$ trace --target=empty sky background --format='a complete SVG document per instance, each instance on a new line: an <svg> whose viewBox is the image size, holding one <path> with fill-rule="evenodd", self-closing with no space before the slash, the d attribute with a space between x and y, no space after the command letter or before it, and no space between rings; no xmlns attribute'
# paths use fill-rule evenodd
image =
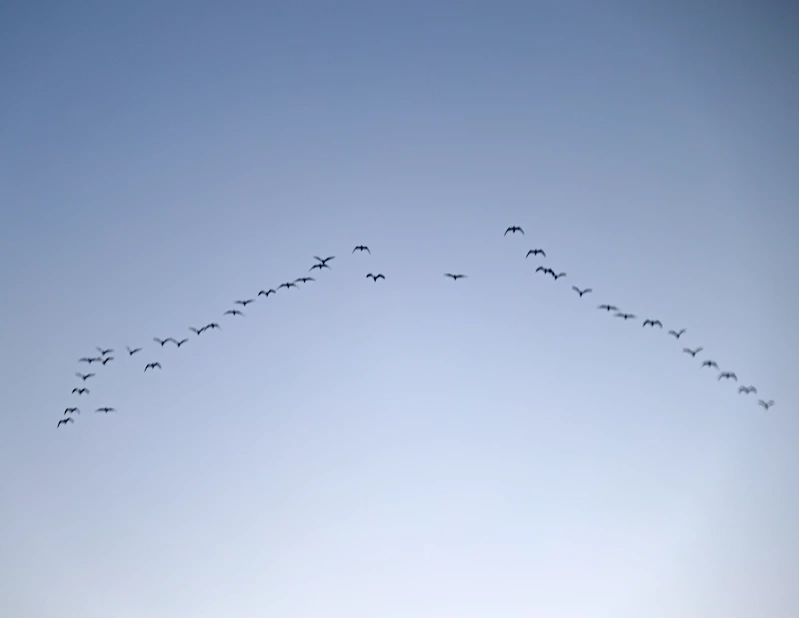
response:
<svg viewBox="0 0 799 618"><path fill-rule="evenodd" d="M0 200L2 431L0 435L0 615L18 618L406 617L787 618L799 615L799 378L797 313L799 239L799 20L787 3L617 2L294 2L3 2L0 10ZM255 302L242 319L222 315L236 300L307 274L315 255L337 256L314 283ZM97 370L88 398L69 394L95 345L114 347L116 360ZM602 301L665 323L663 332L623 322L595 309ZM710 357L760 392L746 397L699 364ZM542 262L569 275L558 282L532 272ZM55 429L65 406L80 405L75 424ZM156 346L154 337L192 337L182 348ZM197 338L186 329L211 321L224 328ZM524 259L532 247L545 248L547 260ZM684 345L706 348L695 360L680 351ZM755 404L760 396L778 401L767 413ZM456 283L441 277L446 270L470 276ZM156 360L164 370L143 374L144 363ZM366 272L384 272L386 281L366 281ZM678 343L664 330L688 328ZM595 289L580 300L570 285ZM92 411L105 404L119 410L106 416ZM527 234L502 236L515 223ZM130 359L124 345L146 347ZM373 254L350 254L362 242Z"/></svg>

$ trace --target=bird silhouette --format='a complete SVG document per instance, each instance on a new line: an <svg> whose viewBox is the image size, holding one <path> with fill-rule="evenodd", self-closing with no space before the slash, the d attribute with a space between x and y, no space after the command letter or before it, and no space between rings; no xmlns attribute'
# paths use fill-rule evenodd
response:
<svg viewBox="0 0 799 618"><path fill-rule="evenodd" d="M189 339L185 338L183 340L179 341L175 341L175 343L178 348L182 345L189 341Z"/></svg>
<svg viewBox="0 0 799 618"><path fill-rule="evenodd" d="M328 261L329 261L335 258L335 256L330 256L324 259L317 256L313 256L314 258L315 259L319 261L321 265L326 266Z"/></svg>
<svg viewBox="0 0 799 618"><path fill-rule="evenodd" d="M255 299L249 299L247 300L238 300L234 301L234 304L238 304L243 306L244 307L245 307L249 304L255 302Z"/></svg>
<svg viewBox="0 0 799 618"><path fill-rule="evenodd" d="M773 400L769 400L768 402L763 400L758 400L758 404L766 410L768 410L771 406L775 405L775 401Z"/></svg>
<svg viewBox="0 0 799 618"><path fill-rule="evenodd" d="M732 379L737 382L737 377L735 373L731 372L723 372L719 374L718 378L719 382L722 379Z"/></svg>
<svg viewBox="0 0 799 618"><path fill-rule="evenodd" d="M536 248L538 249L532 249L528 251L525 257L527 258L531 255L535 256L540 254L544 257L546 257L546 254L544 250L540 249Z"/></svg>
<svg viewBox="0 0 799 618"><path fill-rule="evenodd" d="M297 283L290 282L286 282L281 284L278 286L278 289L285 287L287 289L293 287L297 288L299 287L295 284Z"/></svg>
<svg viewBox="0 0 799 618"><path fill-rule="evenodd" d="M144 371L145 372L149 369L153 369L157 368L161 369L162 368L160 363L158 362L151 362L146 365Z"/></svg>
<svg viewBox="0 0 799 618"><path fill-rule="evenodd" d="M167 342L171 341L175 342L174 338L170 337L169 337L165 339L160 339L156 337L154 337L154 341L158 343L163 347Z"/></svg>
<svg viewBox="0 0 799 618"><path fill-rule="evenodd" d="M258 296L264 295L267 299L270 294L276 294L276 290L272 289L268 289L270 290L261 290L258 294Z"/></svg>
<svg viewBox="0 0 799 618"><path fill-rule="evenodd" d="M607 312L614 311L618 311L618 308L614 306L605 304L603 305L599 305L597 308L601 310L606 310Z"/></svg>
<svg viewBox="0 0 799 618"><path fill-rule="evenodd" d="M455 281L459 279L460 278L466 278L466 275L462 274L458 274L446 273L443 276L451 278Z"/></svg>
<svg viewBox="0 0 799 618"><path fill-rule="evenodd" d="M703 347L698 347L694 350L692 350L688 348L684 348L682 352L687 353L689 354L693 357L695 357L697 353L703 350Z"/></svg>
<svg viewBox="0 0 799 618"><path fill-rule="evenodd" d="M211 330L216 329L220 329L221 331L221 327L218 323L212 322L205 326L204 329L208 329Z"/></svg>
<svg viewBox="0 0 799 618"><path fill-rule="evenodd" d="M649 325L652 327L656 326L659 326L662 330L663 326L662 323L658 320L647 319L643 322L642 327Z"/></svg>
<svg viewBox="0 0 799 618"><path fill-rule="evenodd" d="M370 273L366 275L366 279L371 277L376 284L377 280L381 278L385 280L385 278L383 274L379 273L377 275Z"/></svg>
<svg viewBox="0 0 799 618"><path fill-rule="evenodd" d="M554 273L554 271L550 270L550 273L556 281L559 277L560 278L564 277L568 274L564 272L558 274Z"/></svg>
<svg viewBox="0 0 799 618"><path fill-rule="evenodd" d="M95 412L102 412L107 414L109 412L116 411L115 408L109 407L103 407L95 409Z"/></svg>
<svg viewBox="0 0 799 618"><path fill-rule="evenodd" d="M718 370L718 366L716 362L711 360L707 360L702 363L701 367L714 367Z"/></svg>
<svg viewBox="0 0 799 618"><path fill-rule="evenodd" d="M535 271L537 274L537 272L541 272L544 274L550 274L553 276L555 275L554 271L550 268L542 266L538 266Z"/></svg>
<svg viewBox="0 0 799 618"><path fill-rule="evenodd" d="M667 334L672 335L677 339L678 339L682 336L681 335L685 333L687 329L684 328L679 331L669 330Z"/></svg>
<svg viewBox="0 0 799 618"><path fill-rule="evenodd" d="M740 386L738 390L739 394L748 394L753 393L757 394L757 389L753 386Z"/></svg>
<svg viewBox="0 0 799 618"><path fill-rule="evenodd" d="M75 407L69 407L64 409L64 415L68 414L77 413L79 414L80 412L79 408Z"/></svg>
<svg viewBox="0 0 799 618"><path fill-rule="evenodd" d="M524 235L524 232L522 228L518 226L512 226L507 228L504 235L506 236L508 232L513 233L519 232Z"/></svg>
<svg viewBox="0 0 799 618"><path fill-rule="evenodd" d="M239 315L242 316L246 315L242 312L238 310L233 309L225 312L223 315L227 315L229 314L233 316Z"/></svg>
<svg viewBox="0 0 799 618"><path fill-rule="evenodd" d="M319 269L327 268L332 270L330 266L325 263L317 263L312 266L309 270L309 272L313 270L318 268Z"/></svg>
<svg viewBox="0 0 799 618"><path fill-rule="evenodd" d="M142 348L138 348L132 349L131 348L126 346L126 348L130 356L131 356L138 352L142 350Z"/></svg>
<svg viewBox="0 0 799 618"><path fill-rule="evenodd" d="M633 314L619 312L615 314L615 317L620 317L624 319L625 321L629 319L634 319L636 316Z"/></svg>
<svg viewBox="0 0 799 618"><path fill-rule="evenodd" d="M315 281L315 279L311 277L303 277L296 279L294 283L300 282L302 283L306 283L309 281Z"/></svg>
<svg viewBox="0 0 799 618"><path fill-rule="evenodd" d="M369 253L371 253L369 248L366 246L362 245L358 245L353 249L352 254L356 251L360 251L361 252L365 251Z"/></svg>
<svg viewBox="0 0 799 618"><path fill-rule="evenodd" d="M93 363L94 362L101 362L103 358L97 357L84 357L78 360L78 362L85 362L89 364Z"/></svg>
<svg viewBox="0 0 799 618"><path fill-rule="evenodd" d="M74 423L74 419L70 418L65 418L67 419L62 419L58 421L57 426L58 429L62 424L67 424L71 422Z"/></svg>
<svg viewBox="0 0 799 618"><path fill-rule="evenodd" d="M97 374L91 373L85 374L77 373L74 375L81 378L84 382L89 378L94 376Z"/></svg>
<svg viewBox="0 0 799 618"><path fill-rule="evenodd" d="M109 362L115 359L111 356L107 356L102 360L102 364L105 365Z"/></svg>
<svg viewBox="0 0 799 618"><path fill-rule="evenodd" d="M584 294L592 292L592 288L587 288L583 290L581 290L576 286L572 286L572 289L579 294L581 298Z"/></svg>
<svg viewBox="0 0 799 618"><path fill-rule="evenodd" d="M99 347L95 348L101 353L101 356L105 356L113 352L115 350L111 349L103 349Z"/></svg>
<svg viewBox="0 0 799 618"><path fill-rule="evenodd" d="M73 388L72 393L76 393L79 395L85 394L89 394L90 390L87 388L81 388L75 387L77 388Z"/></svg>
<svg viewBox="0 0 799 618"><path fill-rule="evenodd" d="M198 328L190 327L189 326L189 330L193 332L197 335L199 336L207 328L205 327Z"/></svg>

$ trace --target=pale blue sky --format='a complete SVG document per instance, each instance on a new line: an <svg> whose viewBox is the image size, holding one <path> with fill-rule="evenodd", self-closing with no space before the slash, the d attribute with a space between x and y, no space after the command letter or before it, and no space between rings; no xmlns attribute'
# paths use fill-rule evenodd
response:
<svg viewBox="0 0 799 618"><path fill-rule="evenodd" d="M795 326L799 227L799 18L785 3L619 2L298 2L283 2L4 2L0 7L0 289L4 428L0 436L0 615L18 618L247 618L462 618L547 616L551 618L793 618L799 614L799 329ZM314 254L337 256L315 282L247 306L245 318L222 317L234 300L307 274ZM114 347L116 359L88 381L90 397L71 396L79 359L97 346ZM778 404L766 412L699 363L712 358ZM687 331L681 341L595 310L602 301ZM154 345L154 336L192 337L181 349ZM542 262L569 275L557 282L532 272ZM55 429L68 405L82 407L74 425ZM186 329L211 321L224 328L197 338ZM680 351L684 345L706 348L694 361ZM535 246L548 251L545 261L523 258ZM470 275L455 283L441 277L446 270ZM595 291L581 299L569 289L575 284ZM142 372L153 359L163 364L161 373ZM386 281L366 281L366 272L384 272ZM106 416L92 411L105 404L120 411ZM515 223L527 234L502 236ZM123 346L146 347L129 359ZM373 254L350 254L362 242Z"/></svg>

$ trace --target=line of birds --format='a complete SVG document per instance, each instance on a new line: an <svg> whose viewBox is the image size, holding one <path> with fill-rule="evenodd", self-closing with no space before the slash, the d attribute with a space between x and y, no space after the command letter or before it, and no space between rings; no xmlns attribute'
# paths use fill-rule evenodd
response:
<svg viewBox="0 0 799 618"><path fill-rule="evenodd" d="M304 276L291 281L284 282L274 288L260 290L255 298L235 300L233 304L245 308L261 296L267 298L281 289L299 288L298 283L304 284L316 280L312 277ZM84 362L91 366L94 362L105 367L113 358L114 349L97 347L100 356L81 357L78 362ZM601 304L596 308L609 313L614 311L614 317L627 321L636 319L637 315L620 311L616 305ZM80 414L79 407L68 407L64 409L63 418L58 421L57 428L74 422L73 414ZM321 257L313 256L316 261L308 271L332 269L328 263L336 256ZM173 337L162 338L154 337L153 341L163 347L168 343L173 343L178 349L188 342L189 338L177 339ZM221 326L216 322L211 322L201 327L188 327L197 337L209 330L221 330ZM552 276L555 281L568 275L564 272L557 273L550 267L539 265L534 272ZM642 327L658 328L663 329L663 323L658 319L647 318L642 322ZM729 380L738 381L736 373L731 371L720 371L717 380ZM528 250L524 258L540 256L547 258L546 253L541 247ZM740 385L738 389L739 394L758 394L757 387ZM144 372L163 369L158 360L145 363ZM684 327L679 330L668 330L667 334L678 340L688 331ZM443 276L454 281L467 278L466 274L446 272ZM700 346L694 349L686 347L682 351L694 358L705 348ZM593 292L592 288L581 289L574 284L571 289L581 297ZM504 235L520 233L524 236L524 230L519 226L514 225L507 228ZM78 386L72 389L72 394L87 395L91 392L86 386ZM766 410L775 405L774 400L759 399L757 404ZM384 273L370 273L365 275L375 283L380 279L385 280ZM367 245L356 245L351 254L367 252L372 255ZM701 363L700 368L706 367L720 369L714 360L707 359ZM95 377L95 373L78 373L74 374L84 383L90 378ZM235 308L225 311L222 315L246 316L241 310ZM128 356L132 357L142 351L142 347L133 348L126 346ZM107 413L117 411L112 407L105 406L95 409L96 413Z"/></svg>

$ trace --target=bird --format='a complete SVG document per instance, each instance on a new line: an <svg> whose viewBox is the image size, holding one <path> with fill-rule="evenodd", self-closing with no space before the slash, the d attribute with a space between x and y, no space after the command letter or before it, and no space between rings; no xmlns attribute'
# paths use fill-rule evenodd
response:
<svg viewBox="0 0 799 618"><path fill-rule="evenodd" d="M703 350L703 347L698 347L694 350L692 350L688 348L684 348L682 352L687 353L689 354L693 357L695 357L697 353Z"/></svg>
<svg viewBox="0 0 799 618"><path fill-rule="evenodd" d="M268 289L270 290L261 290L258 294L258 296L264 295L267 299L270 294L276 294L276 290L272 289Z"/></svg>
<svg viewBox="0 0 799 618"><path fill-rule="evenodd" d="M376 284L377 280L381 278L385 280L384 274L380 273L376 275L370 273L366 275L366 279L371 277Z"/></svg>
<svg viewBox="0 0 799 618"><path fill-rule="evenodd" d="M532 249L527 252L526 257L526 258L532 255L534 256L540 254L546 257L546 254L544 250L540 249L536 248L538 249Z"/></svg>
<svg viewBox="0 0 799 618"><path fill-rule="evenodd" d="M161 369L162 368L160 363L158 362L151 362L146 365L144 370L146 373L147 369L153 369L157 368Z"/></svg>
<svg viewBox="0 0 799 618"><path fill-rule="evenodd" d="M555 274L550 268L550 273L556 281L559 278L564 277L568 274L564 272L557 274Z"/></svg>
<svg viewBox="0 0 799 618"><path fill-rule="evenodd" d="M79 408L75 407L69 407L64 409L64 415L68 414L77 413L79 414L80 412Z"/></svg>
<svg viewBox="0 0 799 618"><path fill-rule="evenodd" d="M555 275L554 271L550 268L542 266L540 266L536 268L535 272L541 272L544 274L550 274Z"/></svg>
<svg viewBox="0 0 799 618"><path fill-rule="evenodd" d="M775 405L775 404L774 400L770 400L767 402L763 400L759 400L757 404L761 406L766 410L768 410L771 406Z"/></svg>
<svg viewBox="0 0 799 618"><path fill-rule="evenodd" d="M126 348L130 356L131 356L138 352L142 350L142 348L138 348L132 349L131 348L126 346Z"/></svg>
<svg viewBox="0 0 799 618"><path fill-rule="evenodd" d="M618 308L614 306L606 304L602 305L599 305L597 308L601 310L606 310L607 312L614 311L618 311Z"/></svg>
<svg viewBox="0 0 799 618"><path fill-rule="evenodd" d="M183 340L179 341L175 341L175 343L178 348L182 345L189 341L189 339L185 338Z"/></svg>
<svg viewBox="0 0 799 618"><path fill-rule="evenodd" d="M243 312L233 309L234 310L229 310L224 313L223 315L225 315L229 314L234 316L239 315L244 316Z"/></svg>
<svg viewBox="0 0 799 618"><path fill-rule="evenodd" d="M170 341L174 341L174 338L170 337L167 338L162 340L156 337L154 337L154 341L158 343L163 347L166 343Z"/></svg>
<svg viewBox="0 0 799 618"><path fill-rule="evenodd" d="M100 412L107 413L113 411L117 411L113 408L111 407L103 407L95 409L95 412Z"/></svg>
<svg viewBox="0 0 799 618"><path fill-rule="evenodd" d="M739 394L744 394L757 393L757 389L753 386L740 386L738 390Z"/></svg>
<svg viewBox="0 0 799 618"><path fill-rule="evenodd" d="M358 245L353 249L352 254L356 251L360 251L361 252L365 251L371 254L369 247L362 245Z"/></svg>
<svg viewBox="0 0 799 618"><path fill-rule="evenodd" d="M701 367L706 367L704 366L710 367L714 367L718 370L718 366L716 362L711 360L707 360L702 363Z"/></svg>
<svg viewBox="0 0 799 618"><path fill-rule="evenodd" d="M317 256L313 256L314 258L315 259L319 261L323 266L326 266L327 262L335 258L335 256L330 256L324 259Z"/></svg>
<svg viewBox="0 0 799 618"><path fill-rule="evenodd" d="M245 307L249 304L255 302L255 299L249 299L247 300L238 300L234 301L234 304L238 304L243 306L244 307Z"/></svg>
<svg viewBox="0 0 799 618"><path fill-rule="evenodd" d="M731 372L723 372L719 374L718 378L719 382L722 379L732 379L737 382L737 377L735 373Z"/></svg>
<svg viewBox="0 0 799 618"><path fill-rule="evenodd" d="M81 395L85 393L89 395L90 391L88 388L81 388L75 387L77 388L73 388L72 393L76 393L79 395Z"/></svg>
<svg viewBox="0 0 799 618"><path fill-rule="evenodd" d="M65 418L67 419L62 419L58 421L57 426L58 429L62 424L67 424L71 422L74 423L74 419L70 418Z"/></svg>
<svg viewBox="0 0 799 618"><path fill-rule="evenodd" d="M84 357L78 360L78 362L85 362L89 364L93 363L94 362L100 362L103 360L99 357Z"/></svg>
<svg viewBox="0 0 799 618"><path fill-rule="evenodd" d="M309 281L315 281L315 279L311 277L303 277L296 279L294 283L300 282L305 283L306 283Z"/></svg>
<svg viewBox="0 0 799 618"><path fill-rule="evenodd" d="M669 330L667 334L672 335L677 339L678 339L682 336L681 335L685 333L687 329L684 328L679 331Z"/></svg>
<svg viewBox="0 0 799 618"><path fill-rule="evenodd" d="M189 330L195 333L195 334L199 336L206 328L206 327L197 328L191 327L189 327Z"/></svg>
<svg viewBox="0 0 799 618"><path fill-rule="evenodd" d="M105 356L113 352L115 350L111 349L103 349L99 347L95 348L101 353L101 356Z"/></svg>
<svg viewBox="0 0 799 618"><path fill-rule="evenodd" d="M90 377L92 377L96 375L97 374L91 373L86 374L76 373L76 376L81 378L84 382Z"/></svg>
<svg viewBox="0 0 799 618"><path fill-rule="evenodd" d="M663 326L662 323L658 320L657 320L648 319L643 322L642 326L644 327L648 325L652 326L650 327L659 326L662 330Z"/></svg>
<svg viewBox="0 0 799 618"><path fill-rule="evenodd" d="M508 227L504 234L505 236L510 232L515 234L517 231L523 234L524 236L524 232L522 228L518 226L510 226L512 227Z"/></svg>
<svg viewBox="0 0 799 618"><path fill-rule="evenodd" d="M321 269L326 268L333 270L330 266L325 263L317 263L312 266L309 270L309 272L317 268L321 270Z"/></svg>
<svg viewBox="0 0 799 618"><path fill-rule="evenodd" d="M581 298L584 294L592 292L592 288L587 288L583 290L581 290L576 286L572 286L572 289L579 294Z"/></svg>
<svg viewBox="0 0 799 618"><path fill-rule="evenodd" d="M293 287L297 288L298 286L294 283L290 282L286 282L281 284L278 286L278 289L285 287L287 289Z"/></svg>
<svg viewBox="0 0 799 618"><path fill-rule="evenodd" d="M444 276L452 278L455 281L460 278L465 278L466 276L467 275L459 274L445 273Z"/></svg>
<svg viewBox="0 0 799 618"><path fill-rule="evenodd" d="M111 356L107 356L102 360L102 364L105 365L109 362L115 359Z"/></svg>
<svg viewBox="0 0 799 618"><path fill-rule="evenodd" d="M634 319L636 316L633 314L619 312L615 314L615 317L620 317L624 319L625 321L628 319Z"/></svg>
<svg viewBox="0 0 799 618"><path fill-rule="evenodd" d="M221 326L217 323L213 322L211 323L210 323L204 327L204 331L206 329L214 330L212 329L220 329L221 331Z"/></svg>

